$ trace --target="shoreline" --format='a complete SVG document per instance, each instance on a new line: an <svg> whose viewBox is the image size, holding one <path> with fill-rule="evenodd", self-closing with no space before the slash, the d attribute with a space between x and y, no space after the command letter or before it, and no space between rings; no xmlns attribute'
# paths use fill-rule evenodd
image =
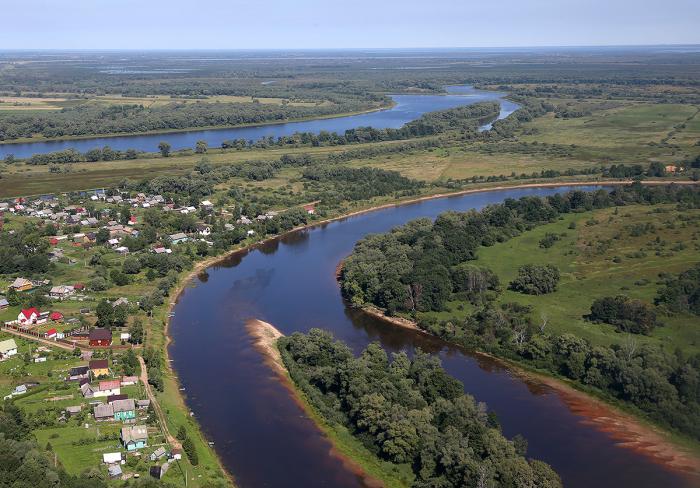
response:
<svg viewBox="0 0 700 488"><path fill-rule="evenodd" d="M246 322L246 330L253 341L253 345L261 354L265 363L277 376L279 380L288 391L294 401L319 430L331 445L330 455L340 460L344 467L360 478L367 488L383 488L386 484L381 480L377 479L368 474L361 464L343 452L333 442L329 433L332 429L326 422L303 397L303 393L297 389L289 375L276 344L277 340L285 335L271 324L258 319L251 319Z"/></svg>
<svg viewBox="0 0 700 488"><path fill-rule="evenodd" d="M397 104L393 101L389 105L363 110L316 116L312 116L295 119L288 119L246 124L206 126L185 128L181 129L159 129L141 132L127 132L103 134L96 134L73 136L54 138L23 138L0 142L0 150L4 147L10 148L13 145L40 143L83 141L93 139L113 138L122 137L136 137L173 134L203 131L228 130L232 129L258 127L263 127L272 125L305 122L355 116L371 113L389 110ZM19 159L29 159L27 158L16 158Z"/></svg>
<svg viewBox="0 0 700 488"><path fill-rule="evenodd" d="M676 442L671 438L672 434L655 425L604 400L586 392L577 389L575 383L563 380L543 372L532 370L521 364L483 351L471 350L445 340L420 328L415 321L400 317L391 317L375 306L364 306L355 308L365 314L391 325L405 328L440 340L449 345L466 351L472 355L482 356L498 363L527 383L535 383L551 388L574 414L584 418L582 422L611 437L619 447L630 450L649 459L653 462L683 474L700 478L700 458L690 449ZM342 270L342 264L337 268Z"/></svg>
<svg viewBox="0 0 700 488"><path fill-rule="evenodd" d="M181 295L197 275L223 261L239 254L251 251L258 247L296 232L311 229L379 210L417 203L434 199L454 197L475 193L525 188L542 188L574 186L616 186L632 184L634 180L625 180L603 181L589 180L585 181L529 183L517 185L499 185L491 187L483 187L422 196L373 206L297 227L290 230L226 252L221 255L211 257L195 263L194 267L181 277L172 292L167 306L164 310L164 352L166 369L174 379L176 385L181 386L169 353L169 347L173 340L169 331L171 323L171 315ZM220 467L227 478L236 486L234 475L227 470L215 448L207 445L218 461ZM691 181L673 182L661 180L648 180L641 183L648 185L662 185L671 184L696 185L700 183ZM186 398L179 389L175 393L178 398L178 402L187 410ZM195 417L198 430L203 439L207 439Z"/></svg>

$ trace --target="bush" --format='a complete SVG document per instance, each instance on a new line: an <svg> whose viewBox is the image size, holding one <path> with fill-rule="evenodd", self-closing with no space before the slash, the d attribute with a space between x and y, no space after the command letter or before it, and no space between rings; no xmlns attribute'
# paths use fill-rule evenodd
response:
<svg viewBox="0 0 700 488"><path fill-rule="evenodd" d="M556 291L556 287L560 278L560 273L557 267L553 265L531 265L520 266L517 278L510 283L510 289L516 291L527 294L536 295L540 295L550 293Z"/></svg>
<svg viewBox="0 0 700 488"><path fill-rule="evenodd" d="M632 299L623 295L613 297L603 297L595 300L591 306L591 314L588 316L589 320L607 323L616 327L617 331L639 334L647 334L657 326L657 320L656 313L652 306L640 300Z"/></svg>
<svg viewBox="0 0 700 488"><path fill-rule="evenodd" d="M199 464L197 451L191 439L188 436L182 443L183 450L187 455L190 462L193 466L197 466Z"/></svg>
<svg viewBox="0 0 700 488"><path fill-rule="evenodd" d="M539 241L539 247L544 248L549 248L553 246L556 241L560 240L560 236L556 234L552 233L546 233L544 237Z"/></svg>

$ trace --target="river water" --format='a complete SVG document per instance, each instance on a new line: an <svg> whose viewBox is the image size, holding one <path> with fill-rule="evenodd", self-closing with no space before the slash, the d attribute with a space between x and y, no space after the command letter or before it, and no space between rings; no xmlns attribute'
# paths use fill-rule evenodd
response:
<svg viewBox="0 0 700 488"><path fill-rule="evenodd" d="M392 95L396 105L389 109L357 115L323 119L256 126L141 135L128 135L60 141L42 141L12 144L0 144L0 159L4 159L9 153L18 158L27 158L35 154L52 152L72 148L82 152L107 145L116 150L133 149L150 152L157 151L159 142L165 141L171 144L173 150L193 148L198 140L204 140L212 147L219 147L224 140L243 139L256 141L264 137L273 137L288 136L298 132L318 133L322 131L342 133L349 129L364 126L371 126L378 129L385 128L398 128L428 112L447 109L480 102L496 100L501 102L501 111L499 118L506 117L518 108L517 104L505 99L505 93L477 90L470 86L449 86L447 95ZM486 124L483 128L489 129L491 124Z"/></svg>
<svg viewBox="0 0 700 488"><path fill-rule="evenodd" d="M288 235L243 254L235 255L198 276L180 296L171 325L172 342L170 349L174 367L186 391L188 404L226 466L242 487L362 487L362 481L330 453L330 444L302 412L253 347L244 322L251 317L270 322L286 334L318 327L326 329L358 351L374 340L390 351L413 350L418 347L440 356L447 371L465 384L465 390L497 413L507 437L522 433L529 441L528 456L550 462L568 487L665 487L690 486L689 480L619 445L606 434L595 429L565 403L558 393L543 385L525 382L495 362L465 352L441 341L364 316L345 306L335 279L335 269L340 260L350 253L356 241L369 233L385 232L414 218L433 217L447 210L467 210L527 195L544 196L569 189L565 187L493 191L432 200L370 212Z"/></svg>

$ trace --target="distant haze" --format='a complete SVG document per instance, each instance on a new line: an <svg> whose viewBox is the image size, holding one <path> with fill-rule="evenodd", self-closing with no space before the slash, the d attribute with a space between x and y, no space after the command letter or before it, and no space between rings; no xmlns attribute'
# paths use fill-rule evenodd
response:
<svg viewBox="0 0 700 488"><path fill-rule="evenodd" d="M556 46L683 44L700 44L700 0L501 0L496 2L465 0L356 0L350 1L312 0L1 0L0 5L0 49L202 49L357 48Z"/></svg>

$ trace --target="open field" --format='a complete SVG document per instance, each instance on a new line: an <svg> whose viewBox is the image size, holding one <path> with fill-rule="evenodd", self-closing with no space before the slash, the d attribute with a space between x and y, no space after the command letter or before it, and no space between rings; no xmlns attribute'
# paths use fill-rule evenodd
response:
<svg viewBox="0 0 700 488"><path fill-rule="evenodd" d="M661 212L645 205L605 209L581 214L567 214L554 223L538 227L506 242L480 249L475 263L492 269L499 277L504 291L497 300L501 303L515 302L533 307L532 317L538 324L542 315L548 316L548 330L556 334L568 331L599 345L621 344L628 335L616 332L613 326L588 322L582 317L590 312L590 305L597 298L622 294L652 303L658 289L659 273L677 274L700 262L700 210L676 210L674 206L660 206ZM692 315L660 316L663 327L658 327L648 336L636 335L635 339L642 343L653 343L673 353L677 348L689 354L700 352L700 319ZM552 264L558 267L562 276L556 292L539 296L522 294L506 289L509 283L517 274L518 267L527 264ZM449 312L429 313L443 319L462 317L474 308L468 303L455 301L449 303ZM560 238L551 248L540 248L539 241L548 233L558 234ZM632 237L632 225L643 225L648 222L656 229L652 232ZM569 227L575 222L575 230Z"/></svg>
<svg viewBox="0 0 700 488"><path fill-rule="evenodd" d="M617 164L648 164L653 161L674 164L700 156L700 117L696 106L675 104L645 104L626 102L615 108L598 108L588 116L573 118L557 118L549 114L524 124L520 134L514 140L495 143L464 143L447 139L442 147L424 150L412 150L353 160L343 164L355 167L367 166L397 171L407 177L428 182L439 182L451 179L463 179L475 176L494 176L538 172L542 170L579 170L593 166ZM61 166L61 172L50 173L48 166L15 165L0 167L0 197L27 195L113 186L125 179L142 179L146 170L149 177L184 174L204 157L186 150L165 158L150 153L135 160L75 163ZM390 141L347 146L313 147L306 146L235 151L211 148L205 156L212 165L224 165L247 161L261 161L275 159L284 154L308 154L321 157L331 153L350 151L359 148L381 148L403 143L407 141ZM288 184L299 172L291 172L287 180ZM261 186L280 182L262 181Z"/></svg>
<svg viewBox="0 0 700 488"><path fill-rule="evenodd" d="M28 111L54 111L85 104L91 104L107 106L114 105L142 105L147 108L160 107L174 103L255 103L275 105L287 104L293 106L326 106L332 104L328 101L299 100L276 97L261 97L226 95L205 96L195 98L173 97L166 95L154 95L141 97L125 96L118 94L100 95L87 97L68 94L64 96L48 96L44 97L30 96L0 96L0 113L4 112L8 113L19 112L24 113Z"/></svg>

